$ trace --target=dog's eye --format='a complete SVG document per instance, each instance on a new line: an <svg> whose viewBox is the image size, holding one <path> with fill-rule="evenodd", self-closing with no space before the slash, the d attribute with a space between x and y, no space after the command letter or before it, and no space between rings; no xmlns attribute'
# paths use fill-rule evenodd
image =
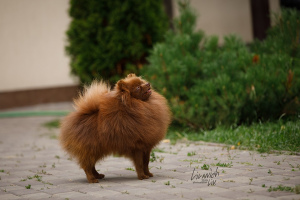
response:
<svg viewBox="0 0 300 200"><path fill-rule="evenodd" d="M140 86L139 85L136 89L137 91L140 90Z"/></svg>

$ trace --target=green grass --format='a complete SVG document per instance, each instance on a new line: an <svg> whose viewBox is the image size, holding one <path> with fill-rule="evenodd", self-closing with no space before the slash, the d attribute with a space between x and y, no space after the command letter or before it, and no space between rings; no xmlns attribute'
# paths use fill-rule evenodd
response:
<svg viewBox="0 0 300 200"><path fill-rule="evenodd" d="M219 163L215 164L216 166L225 167L231 168L233 166L231 161L231 163L223 163L217 162Z"/></svg>
<svg viewBox="0 0 300 200"><path fill-rule="evenodd" d="M135 171L136 170L130 167L124 169L131 171Z"/></svg>
<svg viewBox="0 0 300 200"><path fill-rule="evenodd" d="M30 183L29 185L25 186L26 189L30 189L31 187Z"/></svg>
<svg viewBox="0 0 300 200"><path fill-rule="evenodd" d="M167 185L170 185L170 181L168 181L163 184Z"/></svg>
<svg viewBox="0 0 300 200"><path fill-rule="evenodd" d="M43 124L43 126L49 129L55 128L59 128L60 124L60 120L59 119L55 119L55 120L50 121Z"/></svg>
<svg viewBox="0 0 300 200"><path fill-rule="evenodd" d="M191 159L186 159L182 161L184 162L197 163L201 163L202 161L203 160Z"/></svg>
<svg viewBox="0 0 300 200"><path fill-rule="evenodd" d="M204 170L209 170L210 166L207 164L203 164L203 166L201 166L201 169Z"/></svg>
<svg viewBox="0 0 300 200"><path fill-rule="evenodd" d="M236 148L252 150L256 150L260 152L270 152L273 150L283 151L287 151L300 152L300 121L283 121L279 120L277 123L273 122L261 123L254 124L250 126L244 126L244 125L233 128L229 128L219 127L213 130L207 131L200 131L198 132L187 129L175 127L170 127L167 137L173 144L176 140L185 138L189 140L196 141L202 141L211 142L222 143L230 145L235 145Z"/></svg>
<svg viewBox="0 0 300 200"><path fill-rule="evenodd" d="M295 188L293 187L286 186L280 185L276 187L274 187L270 186L268 190L269 192L274 191L285 191L294 192Z"/></svg>
<svg viewBox="0 0 300 200"><path fill-rule="evenodd" d="M187 156L192 156L196 155L196 152L194 151L190 152L189 153L188 151Z"/></svg>
<svg viewBox="0 0 300 200"><path fill-rule="evenodd" d="M156 161L157 158L153 150L150 155L150 162L152 162Z"/></svg>
<svg viewBox="0 0 300 200"><path fill-rule="evenodd" d="M152 152L167 153L165 150L157 148L153 148L155 149L152 149Z"/></svg>

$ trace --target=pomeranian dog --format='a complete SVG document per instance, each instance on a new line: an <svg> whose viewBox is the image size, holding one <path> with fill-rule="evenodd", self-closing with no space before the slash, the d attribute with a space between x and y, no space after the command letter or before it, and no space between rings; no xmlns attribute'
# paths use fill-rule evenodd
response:
<svg viewBox="0 0 300 200"><path fill-rule="evenodd" d="M78 99L74 100L76 111L70 114L62 121L61 126L60 142L64 150L77 160L81 168L85 171L87 179L89 183L97 183L99 179L104 178L104 175L97 172L95 168L96 162L111 154L115 154L129 158L133 161L137 173L138 179L142 180L153 176L148 167L151 151L165 136L168 127L171 121L171 113L165 98L153 90L149 83L134 74L129 74L126 78L118 81L113 90L110 91L110 86L102 82L94 82L88 87L86 87L83 93L79 95Z"/></svg>

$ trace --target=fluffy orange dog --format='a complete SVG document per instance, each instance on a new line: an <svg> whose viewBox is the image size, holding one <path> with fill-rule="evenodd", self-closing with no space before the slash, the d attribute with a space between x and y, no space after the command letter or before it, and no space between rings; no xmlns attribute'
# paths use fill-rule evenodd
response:
<svg viewBox="0 0 300 200"><path fill-rule="evenodd" d="M130 158L133 162L135 166L138 178L142 180L153 176L148 167L151 149L158 144L164 137L171 120L171 114L166 99L151 88L149 83L133 74L129 74L125 79L118 81L114 89L110 91L109 86L102 82L95 82L90 85L76 101L75 99L76 111L68 115L62 122L60 140L63 149L72 156L76 158L81 168L85 171L89 183L97 183L99 179L105 178L103 174L99 174L95 169L95 165L97 161L111 154L116 154Z"/></svg>

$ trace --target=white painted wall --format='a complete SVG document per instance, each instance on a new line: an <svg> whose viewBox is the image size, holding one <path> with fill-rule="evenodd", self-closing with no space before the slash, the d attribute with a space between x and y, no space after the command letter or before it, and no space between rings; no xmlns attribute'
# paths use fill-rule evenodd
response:
<svg viewBox="0 0 300 200"><path fill-rule="evenodd" d="M70 75L69 59L65 54L64 48L66 41L65 31L67 30L70 19L67 12L69 5L68 0L0 0L0 92L7 91L64 86L73 85L77 83Z"/></svg>
<svg viewBox="0 0 300 200"><path fill-rule="evenodd" d="M244 42L249 42L253 41L252 25L251 12L251 7L250 0L190 0L191 7L195 10L198 15L196 29L200 29L204 31L206 35L215 35L219 36L219 43L222 44L223 42L223 38L225 35L234 34L240 36ZM278 12L280 9L279 0L269 0L269 3L271 12ZM173 5L175 6L174 13L175 17L179 15L179 11L177 7L177 0L173 0Z"/></svg>

